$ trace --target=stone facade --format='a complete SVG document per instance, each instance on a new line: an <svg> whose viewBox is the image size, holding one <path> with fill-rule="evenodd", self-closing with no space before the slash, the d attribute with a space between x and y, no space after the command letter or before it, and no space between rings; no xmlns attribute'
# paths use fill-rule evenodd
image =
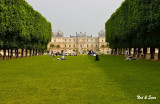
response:
<svg viewBox="0 0 160 104"><path fill-rule="evenodd" d="M76 36L74 36L64 37L62 31L61 34L53 34L52 37L51 41L48 45L48 50L53 51L55 53L59 52L60 54L63 51L64 54L68 54L79 53L79 54L86 53L90 50L91 50L97 53L100 52L98 53L103 53L105 54L110 53L110 49L108 47L108 43L105 42L105 33L103 33L102 30L98 37L94 37L91 35L92 36L87 36L86 33L80 33L82 32L78 33L80 34L76 33ZM52 43L52 48L51 46ZM58 45L59 47L56 46ZM53 46L54 44L54 48Z"/></svg>

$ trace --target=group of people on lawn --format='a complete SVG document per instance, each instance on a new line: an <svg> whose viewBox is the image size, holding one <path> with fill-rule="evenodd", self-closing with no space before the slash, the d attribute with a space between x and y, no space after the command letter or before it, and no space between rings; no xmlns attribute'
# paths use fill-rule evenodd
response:
<svg viewBox="0 0 160 104"><path fill-rule="evenodd" d="M55 54L54 56L53 50L51 53L51 57L59 55L62 56L61 58L57 58L57 60L66 60L65 55L64 57L63 53L59 54ZM97 55L94 51L90 50L88 53L88 55L93 56L94 56L97 58L94 60L99 61L98 53ZM125 54L126 60L135 60L135 58L134 58L130 55L129 54L129 53L126 49ZM49 55L49 51L47 51L47 55Z"/></svg>
<svg viewBox="0 0 160 104"><path fill-rule="evenodd" d="M97 55L94 51L90 50L88 53L88 55L93 56L94 56L96 57L95 61L99 61L98 53Z"/></svg>
<svg viewBox="0 0 160 104"><path fill-rule="evenodd" d="M126 50L125 53L126 60L135 60L135 58L133 58L130 54L129 56L129 51Z"/></svg>
<svg viewBox="0 0 160 104"><path fill-rule="evenodd" d="M57 60L66 60L65 55L64 57L63 53L56 53L54 54L52 50L51 55L51 57L58 56L63 56L61 58L57 58ZM47 51L47 55L49 56L49 51Z"/></svg>

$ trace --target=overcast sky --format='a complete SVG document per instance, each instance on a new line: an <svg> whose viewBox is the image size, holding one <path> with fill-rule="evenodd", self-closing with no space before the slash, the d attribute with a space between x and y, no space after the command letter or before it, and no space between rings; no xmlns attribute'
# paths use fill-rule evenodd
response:
<svg viewBox="0 0 160 104"><path fill-rule="evenodd" d="M112 14L121 4L124 0L26 0L34 9L38 11L52 23L52 31L56 31L59 30L63 31L63 32L65 36L74 35L77 33L75 32L86 32L88 36L89 35L93 35L96 36L100 30L105 29L105 22L109 19Z"/></svg>

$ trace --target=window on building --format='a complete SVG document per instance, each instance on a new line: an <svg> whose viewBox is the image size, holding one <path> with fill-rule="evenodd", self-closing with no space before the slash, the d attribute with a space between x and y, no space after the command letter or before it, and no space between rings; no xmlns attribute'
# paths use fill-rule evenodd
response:
<svg viewBox="0 0 160 104"><path fill-rule="evenodd" d="M96 46L97 48L97 45Z"/></svg>
<svg viewBox="0 0 160 104"><path fill-rule="evenodd" d="M88 45L87 46L88 48Z"/></svg>
<svg viewBox="0 0 160 104"><path fill-rule="evenodd" d="M90 40L93 41L93 39Z"/></svg>
<svg viewBox="0 0 160 104"><path fill-rule="evenodd" d="M66 48L66 45L65 46Z"/></svg>
<svg viewBox="0 0 160 104"><path fill-rule="evenodd" d="M79 46L82 47L82 45Z"/></svg>
<svg viewBox="0 0 160 104"><path fill-rule="evenodd" d="M90 46L93 47L93 45Z"/></svg>
<svg viewBox="0 0 160 104"><path fill-rule="evenodd" d="M103 43L103 40L102 41Z"/></svg>
<svg viewBox="0 0 160 104"><path fill-rule="evenodd" d="M71 41L71 39L68 40Z"/></svg>
<svg viewBox="0 0 160 104"><path fill-rule="evenodd" d="M75 38L74 41L75 43Z"/></svg>
<svg viewBox="0 0 160 104"><path fill-rule="evenodd" d="M88 38L87 41L88 43Z"/></svg>
<svg viewBox="0 0 160 104"><path fill-rule="evenodd" d="M71 47L71 45L68 46Z"/></svg>
<svg viewBox="0 0 160 104"><path fill-rule="evenodd" d="M75 47L75 45L72 46Z"/></svg>
<svg viewBox="0 0 160 104"><path fill-rule="evenodd" d="M53 41L56 42L56 40Z"/></svg>
<svg viewBox="0 0 160 104"><path fill-rule="evenodd" d="M65 43L67 41L65 38Z"/></svg>

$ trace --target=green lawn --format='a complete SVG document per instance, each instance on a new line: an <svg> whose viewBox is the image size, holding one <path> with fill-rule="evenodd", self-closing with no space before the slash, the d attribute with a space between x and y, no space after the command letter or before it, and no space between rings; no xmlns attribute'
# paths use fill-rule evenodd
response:
<svg viewBox="0 0 160 104"><path fill-rule="evenodd" d="M39 56L35 57L19 59L12 60L0 61L0 104L160 104L160 62L147 61L143 60L126 61L123 57L115 56L100 56L100 61L94 61L95 57L85 56L66 57L68 60L55 60L55 57L45 56ZM151 95L158 98L155 100L137 100L137 95L145 96L146 95Z"/></svg>

